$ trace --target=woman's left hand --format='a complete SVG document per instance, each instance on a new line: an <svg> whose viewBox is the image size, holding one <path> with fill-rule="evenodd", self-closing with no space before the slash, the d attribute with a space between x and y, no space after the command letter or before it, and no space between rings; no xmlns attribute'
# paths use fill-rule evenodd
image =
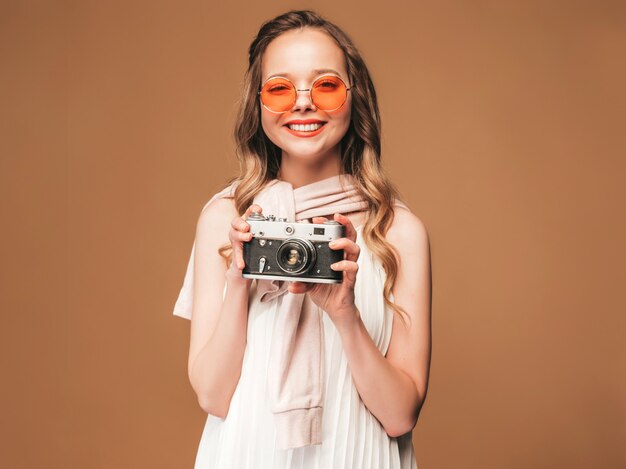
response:
<svg viewBox="0 0 626 469"><path fill-rule="evenodd" d="M332 284L301 282L295 281L290 284L288 291L294 293L308 293L313 302L326 312L334 323L353 319L356 315L354 289L358 267L357 260L360 253L360 248L356 243L356 231L351 221L344 215L336 213L333 219L345 226L345 237L334 240L329 246L332 250L339 249L344 249L344 260L337 262L331 269L338 271L343 271L343 282L338 284ZM312 217L312 223L324 223L328 219L324 217Z"/></svg>

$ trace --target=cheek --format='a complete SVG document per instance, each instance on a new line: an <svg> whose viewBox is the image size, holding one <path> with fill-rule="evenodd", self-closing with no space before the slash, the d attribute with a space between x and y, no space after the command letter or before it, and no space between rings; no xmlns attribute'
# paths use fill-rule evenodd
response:
<svg viewBox="0 0 626 469"><path fill-rule="evenodd" d="M275 126L275 118L269 112L262 108L261 115L261 125L267 136L275 132L273 126Z"/></svg>
<svg viewBox="0 0 626 469"><path fill-rule="evenodd" d="M338 129L340 127L342 135L349 128L351 119L351 107L346 107L348 108L342 109L341 114L336 116Z"/></svg>
<svg viewBox="0 0 626 469"><path fill-rule="evenodd" d="M264 133L267 138L273 143L279 147L280 131L282 130L277 123L278 119L275 115L264 109L261 112L261 126Z"/></svg>

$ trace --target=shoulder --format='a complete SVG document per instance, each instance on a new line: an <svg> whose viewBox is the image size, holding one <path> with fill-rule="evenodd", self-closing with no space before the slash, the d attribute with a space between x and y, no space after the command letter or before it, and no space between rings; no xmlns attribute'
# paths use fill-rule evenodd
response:
<svg viewBox="0 0 626 469"><path fill-rule="evenodd" d="M235 205L235 199L231 197L218 197L212 199L205 204L201 211L200 217L217 216L224 215L224 216L233 214L237 215L237 211Z"/></svg>
<svg viewBox="0 0 626 469"><path fill-rule="evenodd" d="M199 217L199 221L209 223L211 219L216 220L231 219L238 215L235 204L234 196L238 181L232 181L212 196L202 209Z"/></svg>
<svg viewBox="0 0 626 469"><path fill-rule="evenodd" d="M386 238L399 252L403 254L417 250L423 252L423 249L427 248L429 244L429 236L425 225L420 218L414 214L407 208L394 206L394 218L391 226L386 234Z"/></svg>
<svg viewBox="0 0 626 469"><path fill-rule="evenodd" d="M221 197L209 201L202 209L197 222L196 237L201 240L200 242L209 240L210 244L217 243L219 244L228 241L228 233L230 229L230 224L233 219L239 215L235 206L235 202L233 198Z"/></svg>

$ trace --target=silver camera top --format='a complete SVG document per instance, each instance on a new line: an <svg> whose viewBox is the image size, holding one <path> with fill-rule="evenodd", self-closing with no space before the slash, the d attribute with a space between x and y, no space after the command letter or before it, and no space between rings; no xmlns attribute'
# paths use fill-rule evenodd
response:
<svg viewBox="0 0 626 469"><path fill-rule="evenodd" d="M277 218L272 213L265 216L258 212L253 212L246 220L250 226L250 231L254 237L261 237L277 239L284 239L295 236L299 237L303 237L311 240L328 241L339 238L344 236L344 226L339 222L332 220L328 220L324 223L318 224L298 221L294 222L288 222L286 218Z"/></svg>

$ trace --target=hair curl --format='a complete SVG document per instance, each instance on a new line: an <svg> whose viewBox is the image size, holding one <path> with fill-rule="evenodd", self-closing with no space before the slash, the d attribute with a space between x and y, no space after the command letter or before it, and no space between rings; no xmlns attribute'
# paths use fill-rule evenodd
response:
<svg viewBox="0 0 626 469"><path fill-rule="evenodd" d="M248 52L248 68L244 76L243 91L239 104L234 133L236 152L240 167L240 175L229 180L227 185L236 183L234 202L238 212L241 216L253 202L254 198L270 180L276 178L281 164L281 150L266 135L261 126L261 113L258 93L261 83L261 59L270 42L287 31L308 28L315 28L328 34L344 52L349 80L353 87L351 121L348 129L341 141L341 160L343 173L353 175L355 187L368 204L367 218L362 231L365 242L370 249L380 260L387 276L384 286L384 302L398 314L408 316L405 311L389 299L397 276L399 261L397 250L384 238L394 218L393 204L399 193L381 165L381 123L375 88L367 68L360 54L349 37L337 26L312 10L291 10L263 23ZM229 265L232 255L232 247L228 243L220 247L219 252Z"/></svg>

